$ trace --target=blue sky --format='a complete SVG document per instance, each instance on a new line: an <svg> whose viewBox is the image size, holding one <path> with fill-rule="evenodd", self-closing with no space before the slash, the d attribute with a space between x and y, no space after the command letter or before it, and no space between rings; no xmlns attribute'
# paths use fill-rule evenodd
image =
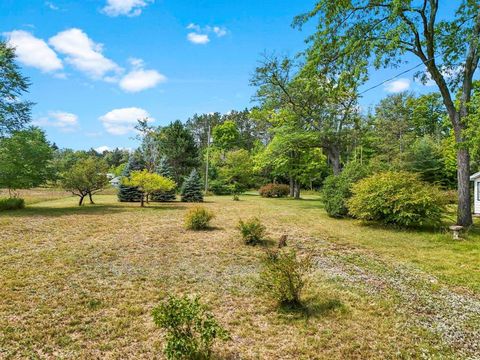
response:
<svg viewBox="0 0 480 360"><path fill-rule="evenodd" d="M23 73L31 79L32 84L29 99L36 103L33 112L34 122L46 130L49 139L61 147L80 149L108 147L136 147L132 129L136 117L150 116L153 125L165 125L176 119L184 121L194 113L221 112L249 107L254 89L249 86L249 80L261 55L265 51L293 55L304 47L304 40L311 27L301 32L290 27L293 17L311 8L314 1L268 0L85 0L81 1L59 0L1 0L0 7L2 36L17 47L18 57ZM393 82L365 94L361 105L366 108L391 92L410 89L419 92L435 91L436 87L426 87L414 82L410 73ZM388 78L402 69L375 71L365 88Z"/></svg>

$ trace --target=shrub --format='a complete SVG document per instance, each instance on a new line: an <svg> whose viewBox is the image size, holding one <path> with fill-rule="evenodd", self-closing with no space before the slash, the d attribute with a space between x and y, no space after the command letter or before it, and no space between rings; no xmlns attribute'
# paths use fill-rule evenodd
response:
<svg viewBox="0 0 480 360"><path fill-rule="evenodd" d="M157 326L166 330L166 344L164 348L164 353L167 359L209 359L211 356L213 343L217 338L223 340L229 340L228 332L222 328L212 314L206 311L205 307L200 303L198 298L178 297L172 296L155 308L152 313L154 322Z"/></svg>
<svg viewBox="0 0 480 360"><path fill-rule="evenodd" d="M322 192L325 209L328 215L332 217L342 217L348 215L347 202L352 195L351 190L353 184L362 178L365 177L367 172L364 166L356 162L349 162L338 176L330 175L325 179Z"/></svg>
<svg viewBox="0 0 480 360"><path fill-rule="evenodd" d="M233 186L222 181L217 179L218 180L214 180L210 181L209 186L209 190L215 195L229 195L233 194L235 189L234 190Z"/></svg>
<svg viewBox="0 0 480 360"><path fill-rule="evenodd" d="M0 199L0 211L3 210L12 210L21 209L25 208L25 204L24 199L18 198L3 198L5 199Z"/></svg>
<svg viewBox="0 0 480 360"><path fill-rule="evenodd" d="M289 195L289 186L284 184L276 184L270 183L272 184L267 184L263 186L259 189L259 194L263 197L271 198L278 197L285 197Z"/></svg>
<svg viewBox="0 0 480 360"><path fill-rule="evenodd" d="M396 172L391 171L373 175L358 182L352 187L353 196L348 202L349 211L351 215L362 220L377 221L386 224L392 224L403 226L439 225L445 208L445 200L442 193L437 187L421 181L418 175L404 171Z"/></svg>
<svg viewBox="0 0 480 360"><path fill-rule="evenodd" d="M259 219L255 217L247 220L248 221L239 220L237 227L240 231L245 244L250 245L254 245L259 244L263 240L265 235L266 229Z"/></svg>
<svg viewBox="0 0 480 360"><path fill-rule="evenodd" d="M194 230L203 230L209 228L209 222L214 218L214 214L206 208L202 207L196 207L189 210L185 218L185 225L187 229Z"/></svg>
<svg viewBox="0 0 480 360"><path fill-rule="evenodd" d="M262 261L262 268L260 274L259 287L281 306L299 306L301 303L301 293L306 283L305 276L310 270L312 266L310 258L306 257L302 259L298 258L295 250L279 250L275 252L267 252Z"/></svg>

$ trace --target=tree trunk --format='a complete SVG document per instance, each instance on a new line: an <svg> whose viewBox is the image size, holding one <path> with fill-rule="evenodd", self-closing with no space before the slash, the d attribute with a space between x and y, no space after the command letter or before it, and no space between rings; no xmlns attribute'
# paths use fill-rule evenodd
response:
<svg viewBox="0 0 480 360"><path fill-rule="evenodd" d="M294 197L295 193L294 184L294 180L292 176L290 176L289 181L289 187L290 187L289 191L289 195L290 197Z"/></svg>
<svg viewBox="0 0 480 360"><path fill-rule="evenodd" d="M294 182L294 198L298 200L299 198L300 200L300 184L296 179Z"/></svg>
<svg viewBox="0 0 480 360"><path fill-rule="evenodd" d="M90 204L94 204L93 197L92 199L92 194L89 192L88 194L90 202Z"/></svg>
<svg viewBox="0 0 480 360"><path fill-rule="evenodd" d="M83 205L83 202L85 195L84 195L80 196L80 197L78 205L81 206Z"/></svg>
<svg viewBox="0 0 480 360"><path fill-rule="evenodd" d="M340 151L337 146L332 146L327 149L328 159L331 165L333 170L333 174L336 176L340 174L341 170L340 155Z"/></svg>
<svg viewBox="0 0 480 360"><path fill-rule="evenodd" d="M470 200L470 172L469 170L470 158L468 149L461 145L457 150L457 162L458 194L457 224L463 226L467 227L472 225L471 203Z"/></svg>
<svg viewBox="0 0 480 360"><path fill-rule="evenodd" d="M141 200L141 207L144 207L144 197L142 193Z"/></svg>

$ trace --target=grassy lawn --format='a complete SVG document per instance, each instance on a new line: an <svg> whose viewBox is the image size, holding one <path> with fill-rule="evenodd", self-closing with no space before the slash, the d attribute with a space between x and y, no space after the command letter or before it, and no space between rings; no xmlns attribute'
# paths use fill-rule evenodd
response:
<svg viewBox="0 0 480 360"><path fill-rule="evenodd" d="M47 201L28 201L32 205L21 211L0 213L0 358L147 358L162 358L162 332L153 325L151 311L166 294L198 294L230 333L233 339L216 347L216 355L222 359L265 359L468 358L480 353L480 234L473 230L465 241L455 243L448 234L396 230L364 226L354 220L335 220L327 216L318 197L313 195L299 201L243 196L239 202L233 202L230 197L207 197L204 205L216 213L213 230L197 232L184 230L183 217L191 204L176 203L154 204L142 210L138 204L118 203L114 195L98 195L96 205L76 207L77 197L62 197ZM299 312L280 311L255 287L262 248L244 246L235 227L239 218L258 216L267 227L270 238L275 241L283 234L288 234L288 245L313 255L315 265L305 294L306 310Z"/></svg>

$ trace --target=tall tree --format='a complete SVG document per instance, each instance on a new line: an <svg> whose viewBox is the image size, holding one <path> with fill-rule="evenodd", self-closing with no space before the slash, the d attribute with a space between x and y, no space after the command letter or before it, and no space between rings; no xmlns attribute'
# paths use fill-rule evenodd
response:
<svg viewBox="0 0 480 360"><path fill-rule="evenodd" d="M185 176L189 174L191 170L199 165L199 153L193 137L190 131L178 120L155 132L155 139L157 143L159 152L162 156L166 156L173 171L173 178L177 184L180 184Z"/></svg>
<svg viewBox="0 0 480 360"><path fill-rule="evenodd" d="M282 119L276 115L283 111L288 113L288 118L293 120L297 129L305 131L314 131L317 135L317 146L322 148L332 167L334 174L339 174L341 170L341 156L346 144L347 134L355 127L359 119L359 110L357 104L357 77L354 73L346 72L338 74L322 70L311 64L297 64L288 58L280 59L274 57L266 58L263 64L257 68L251 84L258 87L256 96L264 110L270 111L270 117Z"/></svg>
<svg viewBox="0 0 480 360"><path fill-rule="evenodd" d="M318 16L317 31L311 38L311 45L308 52L310 60L326 68L353 70L366 78L369 66L373 64L377 68L397 65L406 60L406 53L414 54L426 67L423 79L429 78L437 84L453 128L457 145L457 163L458 197L457 223L464 226L472 225L469 178L470 174L470 156L465 137L466 121L472 90L473 77L479 63L480 17L480 4L478 0L460 0L456 11L447 18L439 19L439 12L451 2L434 0L410 0L406 1L390 0L359 0L341 1L319 0L312 11L297 17L293 24L301 26L310 19Z"/></svg>
<svg viewBox="0 0 480 360"><path fill-rule="evenodd" d="M143 196L142 192L135 186L126 185L122 182L119 187L117 195L119 202L139 202ZM136 150L135 152L131 154L122 174L122 178L128 178L132 171L136 171L143 170L145 166L142 155L140 151Z"/></svg>
<svg viewBox="0 0 480 360"><path fill-rule="evenodd" d="M7 188L13 195L17 189L26 189L41 185L54 176L50 162L53 157L53 150L46 139L44 132L37 128L32 127L26 130L14 131L10 137L0 138L0 188Z"/></svg>
<svg viewBox="0 0 480 360"><path fill-rule="evenodd" d="M19 68L15 62L15 51L4 42L0 41L0 138L14 131L22 129L30 120L30 113L33 103L21 100L22 95L28 92L28 88L30 84L28 79L21 75Z"/></svg>

